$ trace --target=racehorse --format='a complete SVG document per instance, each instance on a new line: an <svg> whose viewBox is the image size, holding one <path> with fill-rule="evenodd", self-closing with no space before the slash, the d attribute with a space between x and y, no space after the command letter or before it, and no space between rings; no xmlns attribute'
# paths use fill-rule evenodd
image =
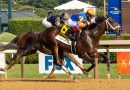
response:
<svg viewBox="0 0 130 90"><path fill-rule="evenodd" d="M49 47L48 46L52 47L50 46L55 45L53 40L52 36L53 38L54 36L54 32L56 35L56 31L59 31L54 28L56 27L53 27L49 29L49 30L47 29L46 31L42 32L35 32L31 31L29 32L25 32L21 34L12 40L9 44L5 45L0 45L0 51L2 51L8 49L16 49L17 51L17 52L11 60L10 64L8 65L7 66L4 70L8 70L9 69L13 66L17 59L21 58L21 57L29 55L37 52L37 50L43 53L51 55L53 54L53 50L52 52L51 48L45 48L46 46ZM83 69L83 68L80 64L80 63L76 61L76 60L72 54L68 53L65 52L65 56L66 56L74 63L79 67ZM61 68L71 76L72 75L69 70L68 71L65 67ZM40 39L39 38L45 39L42 41L44 42L42 45L41 42L43 42L38 40ZM53 60L54 62L53 63L57 65L57 62L56 64L55 60ZM59 63L65 63L64 62L64 60L60 60L63 61ZM53 41L53 43L51 44L50 38L52 41ZM48 76L49 78L52 73ZM50 37L49 39L48 37L49 37L50 34ZM54 67L52 70L53 72ZM50 29L52 30L50 31L49 31ZM63 65L65 64L61 64Z"/></svg>
<svg viewBox="0 0 130 90"><path fill-rule="evenodd" d="M60 31L53 27L52 27L42 32L31 34L33 32L28 33L27 36L23 34L24 37L20 38L21 37L17 38L16 37L17 45L21 47L18 47L16 55L12 58L12 61L9 67L6 68L9 68L14 64L16 60L16 58L19 58L35 52L38 50L44 53L46 51L45 48L46 48L51 51L53 55L56 54L56 57L54 57L54 63L59 66L63 65L62 64L64 52L62 51L65 51L71 53L71 46L65 44L59 41L56 41L55 37L58 33ZM94 60L93 60L97 55L97 49L99 45L99 41L100 37L104 34L105 31L109 30L116 31L117 34L119 34L121 30L120 26L111 18L101 17L97 17L96 19L97 25L93 26L94 25L90 25L90 27L86 29L85 27L84 29L80 35L80 38L76 41L76 45L77 55L83 59L85 60L88 59L92 64L92 66L87 69L86 68L86 72L89 72L95 65ZM28 35L29 38L27 40L25 39ZM69 74L71 73L69 71L65 71ZM60 58L61 60L57 62L57 58L58 60ZM55 66L55 64L53 69L54 71ZM65 69L63 66L62 69ZM80 69L84 70L83 68ZM15 41L15 40L16 39L12 40ZM57 55L58 53L59 55L59 56ZM59 46L59 51L58 49ZM24 41L25 40L27 41Z"/></svg>
<svg viewBox="0 0 130 90"><path fill-rule="evenodd" d="M87 60L93 65L91 66L90 67L86 69L86 74L88 74L88 73L91 69L95 67L95 65L94 58L99 57L100 54L97 51L97 50L99 47L99 41L101 37L105 32L106 31L111 31L115 32L115 33L120 35L122 30L121 26L110 17L106 17L102 16L104 17L97 17L96 20L96 24L91 24L88 28L84 28L81 33L79 38L76 42L76 52L78 56L84 60ZM71 53L71 46L65 44L59 41L56 42L58 42L58 46L60 50L67 51L65 52Z"/></svg>

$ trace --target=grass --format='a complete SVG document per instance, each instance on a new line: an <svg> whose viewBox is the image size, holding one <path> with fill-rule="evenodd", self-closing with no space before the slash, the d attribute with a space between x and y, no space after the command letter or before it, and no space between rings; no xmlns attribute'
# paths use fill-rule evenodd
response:
<svg viewBox="0 0 130 90"><path fill-rule="evenodd" d="M27 78L43 78L43 74L39 74L38 71L38 64L25 64L25 68L24 71L25 69L24 77ZM20 74L21 70L20 72L20 64L16 64L13 68L8 71L8 77L11 78L20 78L21 75ZM98 67L98 77L101 79L106 79L107 77L107 75L106 64L99 64ZM111 78L118 78L118 74L116 64L111 64ZM67 78L67 75L65 74L57 74L56 76L60 78ZM130 79L130 75L128 74L122 74L122 78L129 79ZM90 73L90 74L92 77L90 78L93 78L93 71L94 73L93 69ZM80 76L83 78L87 77L83 74L83 75ZM89 64L85 64L84 66L89 66ZM73 75L76 77L78 77L78 75Z"/></svg>
<svg viewBox="0 0 130 90"><path fill-rule="evenodd" d="M0 33L0 42L10 42L12 39L16 37L16 36L12 34L7 32L2 32L4 33Z"/></svg>

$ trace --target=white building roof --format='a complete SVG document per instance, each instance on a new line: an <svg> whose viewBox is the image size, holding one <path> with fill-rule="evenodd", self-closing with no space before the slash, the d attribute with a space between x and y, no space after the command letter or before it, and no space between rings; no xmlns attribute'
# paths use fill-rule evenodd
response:
<svg viewBox="0 0 130 90"><path fill-rule="evenodd" d="M91 8L95 8L95 6L88 4L85 3L77 0L74 0L70 1L66 3L56 7L54 7L54 10L73 10L78 9Z"/></svg>

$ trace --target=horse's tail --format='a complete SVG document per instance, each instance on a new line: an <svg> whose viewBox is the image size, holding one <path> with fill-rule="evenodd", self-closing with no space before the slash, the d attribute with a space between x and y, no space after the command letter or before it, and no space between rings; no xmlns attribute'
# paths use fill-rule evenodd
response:
<svg viewBox="0 0 130 90"><path fill-rule="evenodd" d="M0 51L3 51L9 49L17 49L17 46L18 36L16 37L10 42L6 45L5 45L1 43L0 44Z"/></svg>

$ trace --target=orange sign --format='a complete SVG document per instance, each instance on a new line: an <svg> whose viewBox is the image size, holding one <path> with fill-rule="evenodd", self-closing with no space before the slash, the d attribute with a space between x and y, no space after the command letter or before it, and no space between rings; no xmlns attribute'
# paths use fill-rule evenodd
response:
<svg viewBox="0 0 130 90"><path fill-rule="evenodd" d="M118 73L126 74L127 72L127 74L130 73L130 52L117 52L117 65Z"/></svg>

